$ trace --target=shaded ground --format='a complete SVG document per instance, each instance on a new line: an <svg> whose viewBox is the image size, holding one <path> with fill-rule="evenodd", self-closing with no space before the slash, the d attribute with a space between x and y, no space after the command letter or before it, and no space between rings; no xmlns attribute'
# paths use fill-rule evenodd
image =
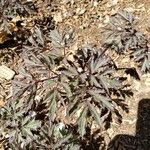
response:
<svg viewBox="0 0 150 150"><path fill-rule="evenodd" d="M150 99L143 99L139 102L138 109L138 113L136 125L136 129L135 136L126 134L119 134L115 136L113 140L109 143L108 150L124 149L135 150L139 149L140 150L149 150L150 144L150 125Z"/></svg>

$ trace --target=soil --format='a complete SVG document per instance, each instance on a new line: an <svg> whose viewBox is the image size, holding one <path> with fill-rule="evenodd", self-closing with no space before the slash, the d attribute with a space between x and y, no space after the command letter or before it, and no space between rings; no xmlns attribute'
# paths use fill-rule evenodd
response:
<svg viewBox="0 0 150 150"><path fill-rule="evenodd" d="M74 48L75 50L85 44L90 43L94 43L99 46L101 45L101 41L103 38L101 35L102 28L108 23L110 16L114 14L119 10L125 9L134 14L138 22L137 28L147 36L150 42L150 0L89 0L71 0L71 4L67 2L69 0L62 0L60 4L58 0L56 0L56 4L60 8L56 12L54 11L52 15L54 19L57 24L59 29L63 29L68 26L72 26L75 30L77 34L76 44ZM126 99L126 103L129 109L129 113L121 112L123 118L121 124L113 122L110 128L106 131L102 133L105 139L106 145L110 145L109 144L116 135L130 135L135 137L137 134L137 127L139 123L139 103L144 99L148 99L150 104L150 74L146 74L142 75L139 70L140 80L137 80L129 75L128 75L123 72L122 71L122 75L128 78L127 79L129 84L130 82L132 90L134 94L133 96ZM4 105L4 103L11 92L11 85L9 81L0 80L0 106ZM113 56L115 60L118 65L125 66L130 60L127 58L116 58ZM13 68L14 64L9 67ZM133 64L136 68L138 67L134 64ZM146 132L141 134L148 134ZM146 109L144 106L142 109Z"/></svg>

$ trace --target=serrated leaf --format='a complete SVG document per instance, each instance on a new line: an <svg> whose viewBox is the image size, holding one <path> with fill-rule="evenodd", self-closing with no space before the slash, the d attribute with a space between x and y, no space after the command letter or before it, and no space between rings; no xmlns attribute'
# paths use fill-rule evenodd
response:
<svg viewBox="0 0 150 150"><path fill-rule="evenodd" d="M72 96L71 88L70 90L70 85L67 83L61 82L61 84L66 92L69 98L70 97Z"/></svg>
<svg viewBox="0 0 150 150"><path fill-rule="evenodd" d="M87 117L86 119L87 112L88 110L86 106L84 109L83 107L82 113L81 111L80 117L79 117L77 122L78 124L78 130L81 136L82 138L86 132L85 129L86 125L86 121Z"/></svg>
<svg viewBox="0 0 150 150"><path fill-rule="evenodd" d="M142 66L141 71L144 72L149 71L150 69L150 61L149 61L145 58L143 63Z"/></svg>
<svg viewBox="0 0 150 150"><path fill-rule="evenodd" d="M37 37L38 42L42 45L44 45L44 41L43 36L41 30L37 27L35 27L35 34L36 32L38 39Z"/></svg>
<svg viewBox="0 0 150 150"><path fill-rule="evenodd" d="M28 128L24 128L23 126L22 131L23 135L31 137L33 137L33 135L30 129Z"/></svg>
<svg viewBox="0 0 150 150"><path fill-rule="evenodd" d="M94 72L94 58L91 58L90 68L92 75Z"/></svg>
<svg viewBox="0 0 150 150"><path fill-rule="evenodd" d="M105 97L99 94L97 94L93 92L94 93L91 93L95 101L96 100L98 102L102 102L102 104L103 106L111 111L114 111L114 107L112 103L111 103L109 98L107 97Z"/></svg>
<svg viewBox="0 0 150 150"><path fill-rule="evenodd" d="M78 113L78 110L79 112L81 108L82 110L83 104L84 106L83 102L79 102L81 103L77 103L76 108L71 110L70 115L70 116L74 116L73 115ZM77 100L78 100L78 99L77 98ZM70 104L71 106L71 103Z"/></svg>
<svg viewBox="0 0 150 150"><path fill-rule="evenodd" d="M109 91L106 80L106 77L102 76L99 76L98 79L99 79L101 84L107 92L108 94L109 92Z"/></svg>
<svg viewBox="0 0 150 150"><path fill-rule="evenodd" d="M48 103L50 101L54 98L54 95L55 91L53 90L51 90L47 92L44 98L44 102ZM51 85L51 84L50 83L50 85ZM52 83L52 85L53 85L53 84Z"/></svg>
<svg viewBox="0 0 150 150"><path fill-rule="evenodd" d="M98 69L99 68L106 64L107 64L108 60L109 59L104 59L106 60L99 58L95 61L94 68L93 72L96 72Z"/></svg>
<svg viewBox="0 0 150 150"><path fill-rule="evenodd" d="M91 86L95 85L96 87L100 87L100 85L97 80L96 77L95 78L92 74L90 77Z"/></svg>
<svg viewBox="0 0 150 150"><path fill-rule="evenodd" d="M118 12L119 15L125 19L125 20L131 22L129 23L133 23L130 21L134 20L131 18L133 18L131 14L126 11L125 11Z"/></svg>
<svg viewBox="0 0 150 150"><path fill-rule="evenodd" d="M138 62L139 62L144 59L145 55L144 53L142 54L139 53L138 55L135 55L135 61Z"/></svg>
<svg viewBox="0 0 150 150"><path fill-rule="evenodd" d="M82 82L86 82L87 76L86 72L81 74L80 73L80 77L82 81Z"/></svg>
<svg viewBox="0 0 150 150"><path fill-rule="evenodd" d="M53 148L54 150L58 148L63 144L67 142L68 142L68 141L72 136L72 134L70 134L65 137L61 139L55 144Z"/></svg>
<svg viewBox="0 0 150 150"><path fill-rule="evenodd" d="M57 48L62 48L61 41L62 43L62 37L59 33L58 30L54 30L50 32L50 35L49 35L52 41L53 45Z"/></svg>
<svg viewBox="0 0 150 150"><path fill-rule="evenodd" d="M91 114L94 118L96 122L99 126L102 126L102 122L103 123L101 119L100 114L97 112L96 107L95 107L91 104L89 102L88 106L89 104L89 107Z"/></svg>
<svg viewBox="0 0 150 150"><path fill-rule="evenodd" d="M48 109L49 111L50 117L51 115L52 121L54 119L54 115L56 111L57 105L56 101L57 93L55 90L51 97L49 97L50 102L49 102L48 106L49 105Z"/></svg>
<svg viewBox="0 0 150 150"><path fill-rule="evenodd" d="M37 120L26 120L29 122L25 124L24 127L30 129L31 130L35 130L40 127L41 127L41 122ZM30 119L32 118L27 118Z"/></svg>
<svg viewBox="0 0 150 150"><path fill-rule="evenodd" d="M73 74L71 75L78 75L78 73L76 69L76 68L70 66L68 69L69 72Z"/></svg>
<svg viewBox="0 0 150 150"><path fill-rule="evenodd" d="M73 112L78 109L76 108L77 106L76 107L78 100L78 98L76 96L75 98L71 98L73 99L69 102L69 104L67 108L67 115L68 117L71 113L72 115L72 111Z"/></svg>
<svg viewBox="0 0 150 150"><path fill-rule="evenodd" d="M110 110L113 111L114 111L114 108L111 102L110 103L110 99L101 95L94 95L94 99L97 101L101 101L104 106L105 107Z"/></svg>
<svg viewBox="0 0 150 150"><path fill-rule="evenodd" d="M109 88L111 88L118 89L123 87L121 83L117 80L115 79L107 79L106 81Z"/></svg>

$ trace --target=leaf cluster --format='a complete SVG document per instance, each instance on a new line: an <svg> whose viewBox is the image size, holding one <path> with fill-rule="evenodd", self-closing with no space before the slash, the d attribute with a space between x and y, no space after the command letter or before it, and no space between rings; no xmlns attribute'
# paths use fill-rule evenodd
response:
<svg viewBox="0 0 150 150"><path fill-rule="evenodd" d="M141 67L141 71L144 72L149 72L150 70L150 62L149 55L150 51L148 47L148 42L144 34L136 30L136 22L132 14L124 10L122 11L120 11L111 17L110 20L109 24L104 28L104 32L103 33L105 37L104 45L106 45L111 48L116 50L119 54L123 53L126 51L130 50L130 54L132 58L134 58L135 61L139 62L139 66Z"/></svg>
<svg viewBox="0 0 150 150"><path fill-rule="evenodd" d="M23 51L21 55L22 63L18 71L18 76L16 76L12 82L12 86L13 90L12 97L0 111L2 140L8 144L6 145L12 149L71 149L79 149L79 138L75 137L74 132L78 132L79 137L84 137L87 131L86 129L92 125L90 124L97 124L100 128L104 128L106 124L110 122L114 115L118 116L118 120L122 120L118 110L119 107L127 111L127 107L124 103L125 94L125 87L119 77L113 76L116 69L114 62L104 53L104 51L91 44L79 49L75 52L72 52L71 47L74 42L76 36L74 31L71 27L68 32L64 31L61 35L56 29L45 35L44 36L43 31L40 27L36 26L32 31L33 35L30 36L23 47ZM51 48L48 43L50 40L53 46ZM63 115L61 117L60 111ZM74 128L74 131L70 130Z"/></svg>
<svg viewBox="0 0 150 150"><path fill-rule="evenodd" d="M1 129L0 127L1 135L1 142L3 141L5 144L5 149L19 150L22 149L24 150L29 149L44 149L42 150L49 149L57 149L61 148L66 149L79 148L78 144L76 144L71 133L68 133L68 129L66 129L64 123L63 125L56 123L55 126L50 123L50 121L48 121L42 122L41 120L37 119L37 112L27 108L25 104L22 102L12 101L8 103L7 104L7 105L0 110L1 124ZM66 144L68 145L63 145Z"/></svg>

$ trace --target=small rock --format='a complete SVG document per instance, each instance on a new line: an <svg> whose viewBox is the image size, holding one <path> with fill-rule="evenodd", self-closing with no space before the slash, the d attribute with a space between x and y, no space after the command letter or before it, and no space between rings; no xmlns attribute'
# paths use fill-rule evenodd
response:
<svg viewBox="0 0 150 150"><path fill-rule="evenodd" d="M7 80L11 80L13 78L15 74L15 72L6 66L5 65L1 65L0 68L0 78L3 78Z"/></svg>
<svg viewBox="0 0 150 150"><path fill-rule="evenodd" d="M62 16L61 12L59 12L55 14L54 17L54 21L57 23L62 22L63 18L62 20Z"/></svg>

